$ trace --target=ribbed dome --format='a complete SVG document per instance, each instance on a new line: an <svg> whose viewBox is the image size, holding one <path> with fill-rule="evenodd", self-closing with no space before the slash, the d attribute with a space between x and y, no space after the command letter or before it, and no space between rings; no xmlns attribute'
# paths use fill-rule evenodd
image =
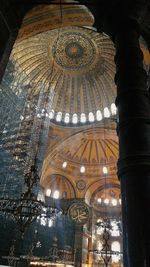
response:
<svg viewBox="0 0 150 267"><path fill-rule="evenodd" d="M47 148L47 156L44 161L43 166L41 181L41 183L44 187L47 182L49 175L53 173L61 173L70 179L77 180L84 179L89 182L91 179L95 178L99 180L100 178L104 177L105 170L103 168L107 169L107 173L109 177L116 175L116 161L118 157L118 144L116 135L114 130L108 129L94 128L96 129L88 129L71 136L53 148Z"/></svg>
<svg viewBox="0 0 150 267"><path fill-rule="evenodd" d="M109 163L115 162L118 156L118 147L117 138L114 137L114 133L110 130L111 131L107 133L103 130L98 129L92 130L90 129L77 134L63 142L60 153L62 158L66 161L68 161L81 165L81 163L91 165ZM56 152L57 154L57 149Z"/></svg>
<svg viewBox="0 0 150 267"><path fill-rule="evenodd" d="M100 120L106 107L110 108L112 103L114 103L115 94L114 73L115 75L114 54L114 47L109 37L103 34L100 34L90 29L77 27L68 27L62 29L49 31L30 38L15 45L11 57L16 69L18 79L20 84L28 83L32 86L33 94L39 94L41 88L49 92L49 100L48 107L50 119L57 122L66 124L71 123L76 124L79 122L84 123L89 121Z"/></svg>
<svg viewBox="0 0 150 267"><path fill-rule="evenodd" d="M78 1L66 0L54 0L51 4L43 5L38 5L28 11L24 18L20 29L17 38L17 42L35 35L46 31L64 27L69 26L92 26L94 23L94 18L93 16L86 6L82 5L78 5ZM67 2L72 3L74 3L72 5L68 4L67 6Z"/></svg>

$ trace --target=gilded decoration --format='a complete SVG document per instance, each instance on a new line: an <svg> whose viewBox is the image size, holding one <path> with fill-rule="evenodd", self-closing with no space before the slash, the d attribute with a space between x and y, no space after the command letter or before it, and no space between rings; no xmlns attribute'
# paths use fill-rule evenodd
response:
<svg viewBox="0 0 150 267"><path fill-rule="evenodd" d="M94 23L94 18L90 11L89 12L88 8L83 5L78 5L77 1L68 1L73 3L73 5L67 5L68 0L62 0L61 3L62 5L57 4L61 2L60 1L56 0L51 3L52 4L46 5L39 5L31 9L25 16L18 34L17 41L18 43L22 40L26 39L39 33L45 32L51 30L69 26L86 26L91 27ZM64 2L65 4L64 6L63 4Z"/></svg>
<svg viewBox="0 0 150 267"><path fill-rule="evenodd" d="M74 221L78 224L81 225L83 225L87 223L90 217L90 212L88 207L85 203L77 201L78 202L73 203L69 208L68 211L68 216Z"/></svg>
<svg viewBox="0 0 150 267"><path fill-rule="evenodd" d="M30 83L33 95L37 95L40 93L41 89L49 93L51 101L50 106L50 118L67 124L70 121L75 124L79 121L83 122L88 121L89 113L92 112L90 120L93 121L93 116L97 117L96 112L100 112L99 119L101 121L101 114L105 107L110 107L114 101L116 92L116 88L114 82L115 69L114 58L114 47L109 37L104 34L100 34L93 30L82 27L67 27L62 29L52 30L27 39L15 45L11 55L12 62L15 66L15 70L17 74L17 78L20 84Z"/></svg>
<svg viewBox="0 0 150 267"><path fill-rule="evenodd" d="M85 189L86 187L86 182L83 180L78 180L76 183L76 185L77 189L81 191Z"/></svg>
<svg viewBox="0 0 150 267"><path fill-rule="evenodd" d="M118 141L114 130L110 129L103 129L99 127L95 128L89 129L76 133L69 137L58 143L52 148L51 146L47 145L47 150L45 159L43 165L41 181L42 186L46 187L49 180L49 175L55 173L59 173L65 176L69 179L73 181L75 187L80 191L84 190L85 186L88 187L92 182L96 181L100 182L100 176L103 180L104 175L103 172L103 166L107 166L109 179L116 179L116 163L118 156ZM85 168L84 172L81 172L81 166L84 166ZM64 167L63 164L64 162L68 163Z"/></svg>
<svg viewBox="0 0 150 267"><path fill-rule="evenodd" d="M52 47L52 51L53 57L55 61L63 70L71 72L72 74L77 73L84 73L88 72L89 69L93 69L94 65L96 65L97 58L98 58L100 62L100 51L98 51L96 43L91 40L90 35L88 37L88 34L82 30L78 29L69 29L68 32L64 31L60 33L58 41L56 38L55 42Z"/></svg>

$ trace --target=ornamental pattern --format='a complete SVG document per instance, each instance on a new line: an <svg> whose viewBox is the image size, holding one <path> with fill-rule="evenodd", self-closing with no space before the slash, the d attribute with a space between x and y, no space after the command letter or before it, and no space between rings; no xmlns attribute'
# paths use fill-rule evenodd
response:
<svg viewBox="0 0 150 267"><path fill-rule="evenodd" d="M30 84L33 95L39 95L42 88L43 92L47 92L52 101L49 106L50 118L53 122L63 123L64 125L71 123L75 124L95 121L92 119L97 117L96 113L98 110L103 113L105 107L110 108L115 99L116 89L114 82L115 69L114 58L114 47L108 36L98 33L91 28L73 26L53 30L38 34L25 40L15 44L14 48L11 55L11 60L15 68L14 75L14 80L17 85L15 93L20 94L26 84ZM83 120L80 119L82 114ZM88 114L91 112L91 116Z"/></svg>

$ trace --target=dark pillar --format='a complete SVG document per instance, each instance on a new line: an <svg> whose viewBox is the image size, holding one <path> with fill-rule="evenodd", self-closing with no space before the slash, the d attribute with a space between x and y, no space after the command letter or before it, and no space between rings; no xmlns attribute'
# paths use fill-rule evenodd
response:
<svg viewBox="0 0 150 267"><path fill-rule="evenodd" d="M121 183L122 205L123 227L124 262L124 267L150 267L150 183L150 102L149 93L147 89L147 76L143 68L143 57L139 45L139 28L137 22L127 18L121 18L116 25L116 26L113 38L116 49L116 54L115 58L116 66L116 75L115 80L117 87L117 96L116 103L118 110L118 125L119 147L118 174Z"/></svg>
<svg viewBox="0 0 150 267"><path fill-rule="evenodd" d="M74 266L77 267L81 267L82 265L82 249L83 233L83 226L81 226L77 224L76 223L75 234L75 246L74 244L75 253L74 262L75 260Z"/></svg>
<svg viewBox="0 0 150 267"><path fill-rule="evenodd" d="M25 1L30 3L28 3L24 4L22 1L6 0L0 0L0 82L2 78L7 64L9 59L10 54L14 43L16 39L22 20L24 16L34 5L34 4L29 1Z"/></svg>

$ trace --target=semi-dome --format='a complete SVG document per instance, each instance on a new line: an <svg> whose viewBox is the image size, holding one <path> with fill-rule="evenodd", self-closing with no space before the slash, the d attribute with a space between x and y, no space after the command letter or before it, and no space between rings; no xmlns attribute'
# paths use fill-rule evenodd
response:
<svg viewBox="0 0 150 267"><path fill-rule="evenodd" d="M75 192L75 190L71 182L71 181L64 176L57 174L51 174L47 180L46 188L45 193L45 194L47 197L64 199L69 198L74 198L76 197Z"/></svg>
<svg viewBox="0 0 150 267"><path fill-rule="evenodd" d="M83 180L88 183L92 183L93 178L98 180L106 175L110 177L116 175L116 162L118 155L118 141L114 130L110 129L103 129L99 127L92 129L87 129L83 131L77 133L63 140L55 146L51 148L51 141L47 148L46 155L43 165L42 175L41 179L41 183L44 188L50 175L54 173L59 173L73 180L74 182L78 180Z"/></svg>

